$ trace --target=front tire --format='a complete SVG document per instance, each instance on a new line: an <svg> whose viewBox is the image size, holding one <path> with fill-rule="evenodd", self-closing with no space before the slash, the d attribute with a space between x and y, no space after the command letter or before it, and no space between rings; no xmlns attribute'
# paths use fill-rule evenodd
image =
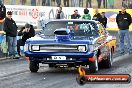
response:
<svg viewBox="0 0 132 88"><path fill-rule="evenodd" d="M96 60L94 62L90 62L89 65L89 69L90 73L95 73L99 70L97 57Z"/></svg>
<svg viewBox="0 0 132 88"><path fill-rule="evenodd" d="M33 72L37 72L39 68L39 63L31 61L30 60L29 67L30 71Z"/></svg>
<svg viewBox="0 0 132 88"><path fill-rule="evenodd" d="M112 53L111 50L107 57L107 59L103 61L104 67L105 68L111 68L112 66L113 61L112 54Z"/></svg>

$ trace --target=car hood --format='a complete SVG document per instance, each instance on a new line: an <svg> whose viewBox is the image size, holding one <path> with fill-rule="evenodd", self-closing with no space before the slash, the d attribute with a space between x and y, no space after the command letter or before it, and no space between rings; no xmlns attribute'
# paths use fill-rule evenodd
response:
<svg viewBox="0 0 132 88"><path fill-rule="evenodd" d="M98 36L75 36L69 39L71 40L68 41L62 41L59 43L63 43L61 42L66 43L83 43L92 44L93 42L97 37ZM55 36L46 36L36 35L36 36L31 38L26 41L28 44L28 42L37 43L51 43L60 42L56 40L58 39L55 38Z"/></svg>

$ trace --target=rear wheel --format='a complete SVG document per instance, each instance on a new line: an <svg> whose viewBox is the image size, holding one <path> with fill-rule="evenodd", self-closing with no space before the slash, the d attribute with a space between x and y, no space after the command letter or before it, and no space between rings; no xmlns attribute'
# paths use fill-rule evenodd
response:
<svg viewBox="0 0 132 88"><path fill-rule="evenodd" d="M37 72L39 68L39 63L31 61L30 60L29 68L31 72Z"/></svg>
<svg viewBox="0 0 132 88"><path fill-rule="evenodd" d="M96 60L94 62L90 62L89 65L89 69L90 73L94 73L98 71L99 70L98 65L98 61L96 57Z"/></svg>
<svg viewBox="0 0 132 88"><path fill-rule="evenodd" d="M112 52L111 50L105 60L101 61L100 63L100 67L103 68L111 68L113 61L112 56Z"/></svg>
<svg viewBox="0 0 132 88"><path fill-rule="evenodd" d="M110 51L106 59L106 60L103 61L104 67L107 68L111 68L113 61L112 56L112 52Z"/></svg>

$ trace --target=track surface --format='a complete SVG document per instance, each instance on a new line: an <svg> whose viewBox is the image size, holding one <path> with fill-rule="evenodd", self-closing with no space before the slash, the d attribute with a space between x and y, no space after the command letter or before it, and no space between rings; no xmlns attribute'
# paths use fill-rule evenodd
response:
<svg viewBox="0 0 132 88"><path fill-rule="evenodd" d="M78 85L76 81L77 70L73 68L49 68L48 65L44 65L40 64L41 67L40 68L38 72L39 73L31 73L28 68L28 61L27 61L24 59L21 59L17 60L8 60L0 61L0 88L132 88L132 83L126 84L87 84L83 86ZM121 55L117 52L116 53L114 56L114 60L113 67L109 69L103 69L99 70L98 74L130 74L132 77L132 53L130 56L129 54Z"/></svg>

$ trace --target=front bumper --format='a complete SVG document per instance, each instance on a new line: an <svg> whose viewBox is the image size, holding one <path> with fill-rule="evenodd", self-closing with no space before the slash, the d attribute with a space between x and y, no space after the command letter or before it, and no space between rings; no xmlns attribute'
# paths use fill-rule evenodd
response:
<svg viewBox="0 0 132 88"><path fill-rule="evenodd" d="M36 53L32 52L25 52L25 56L28 57L35 57L33 58L38 57L36 58L40 57L41 59L41 57L48 58L52 56L66 56L68 58L84 58L93 57L94 55L94 53L93 52L83 53L54 53L56 52L52 53L51 52L49 53L42 53L38 52L40 53L36 52L38 53L34 52Z"/></svg>
<svg viewBox="0 0 132 88"><path fill-rule="evenodd" d="M37 53L29 52L25 52L25 56L28 57L29 57L30 60L43 63L73 63L84 62L88 62L88 59L93 57L94 55L94 53L93 52L83 53ZM48 58L51 58L53 56L65 56L66 58L66 60L52 60Z"/></svg>

